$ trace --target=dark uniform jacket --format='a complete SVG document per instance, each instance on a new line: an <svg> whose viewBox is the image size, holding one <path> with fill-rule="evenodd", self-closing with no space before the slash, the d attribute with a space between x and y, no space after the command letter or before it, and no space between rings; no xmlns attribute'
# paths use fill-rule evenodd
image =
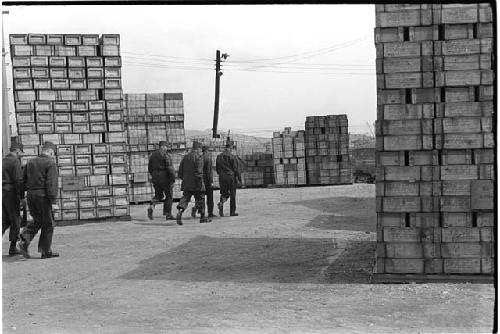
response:
<svg viewBox="0 0 500 334"><path fill-rule="evenodd" d="M204 152L203 155L203 175L204 179L205 187L211 187L211 186L213 182L213 175L212 160L211 153L209 152Z"/></svg>
<svg viewBox="0 0 500 334"><path fill-rule="evenodd" d="M205 190L204 182L203 177L203 159L202 155L198 155L196 152L192 151L184 156L180 163L179 168L178 176L182 179L181 190L189 192L204 192Z"/></svg>
<svg viewBox="0 0 500 334"><path fill-rule="evenodd" d="M55 204L58 193L58 173L55 161L47 155L42 154L37 157L29 160L26 166L24 176L24 183L26 188L30 194L47 197L53 205Z"/></svg>
<svg viewBox="0 0 500 334"><path fill-rule="evenodd" d="M148 170L152 177L152 183L173 183L175 180L175 170L173 166L172 160L169 154L165 150L158 149L151 154L148 165Z"/></svg>
<svg viewBox="0 0 500 334"><path fill-rule="evenodd" d="M2 163L2 190L15 193L19 199L24 198L24 193L23 176L20 159L13 153L9 153L3 158Z"/></svg>
<svg viewBox="0 0 500 334"><path fill-rule="evenodd" d="M224 152L218 155L216 161L216 170L219 175L225 174L226 175L230 175L241 181L241 178L239 170L239 165L237 159L233 154L228 151L224 151Z"/></svg>

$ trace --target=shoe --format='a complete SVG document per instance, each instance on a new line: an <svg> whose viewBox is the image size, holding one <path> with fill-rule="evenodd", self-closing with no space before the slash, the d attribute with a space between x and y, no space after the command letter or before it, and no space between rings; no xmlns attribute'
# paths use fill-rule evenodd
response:
<svg viewBox="0 0 500 334"><path fill-rule="evenodd" d="M239 214L234 212L235 213L230 213L230 216L239 216Z"/></svg>
<svg viewBox="0 0 500 334"><path fill-rule="evenodd" d="M212 221L212 220L206 217L202 217L200 220L200 223L208 223Z"/></svg>
<svg viewBox="0 0 500 334"><path fill-rule="evenodd" d="M176 220L176 218L172 215L171 214L166 216L166 220Z"/></svg>
<svg viewBox="0 0 500 334"><path fill-rule="evenodd" d="M212 213L210 213L209 215L208 213L208 218L213 218L216 216Z"/></svg>
<svg viewBox="0 0 500 334"><path fill-rule="evenodd" d="M223 204L219 202L217 205L219 212L219 216L222 217L224 216L223 211Z"/></svg>
<svg viewBox="0 0 500 334"><path fill-rule="evenodd" d="M8 254L10 256L14 256L23 254L15 247L14 248L10 248Z"/></svg>
<svg viewBox="0 0 500 334"><path fill-rule="evenodd" d="M153 207L151 206L149 206L147 210L147 214L149 219L152 220L153 220Z"/></svg>
<svg viewBox="0 0 500 334"><path fill-rule="evenodd" d="M182 213L183 213L182 211L178 211L177 215L176 216L177 225L183 225L182 220Z"/></svg>
<svg viewBox="0 0 500 334"><path fill-rule="evenodd" d="M191 217L194 218L196 217L196 209L194 206L191 211Z"/></svg>
<svg viewBox="0 0 500 334"><path fill-rule="evenodd" d="M24 241L20 241L18 244L18 248L21 254L26 258L30 258L30 255L28 249L28 244Z"/></svg>
<svg viewBox="0 0 500 334"><path fill-rule="evenodd" d="M56 257L59 257L59 253L55 252L51 252L53 251L46 253L41 255L41 258L44 259Z"/></svg>

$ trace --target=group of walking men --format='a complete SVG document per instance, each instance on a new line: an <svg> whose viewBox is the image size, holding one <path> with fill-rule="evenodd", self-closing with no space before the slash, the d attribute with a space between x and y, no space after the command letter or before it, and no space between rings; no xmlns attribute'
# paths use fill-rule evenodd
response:
<svg viewBox="0 0 500 334"><path fill-rule="evenodd" d="M30 257L28 246L37 233L41 230L38 247L42 259L58 257L58 253L52 251L51 247L54 228L54 218L53 209L57 208L56 201L58 193L58 172L54 158L57 146L50 142L44 142L40 156L27 161L27 165L22 168L20 158L23 152L23 145L14 141L10 146L10 151L2 160L2 203L3 235L8 228L10 245L9 256L21 254L26 258ZM33 219L29 222L21 234L20 230L21 221L20 209L27 206Z"/></svg>
<svg viewBox="0 0 500 334"><path fill-rule="evenodd" d="M30 256L28 249L30 243L40 230L38 249L42 259L58 257L58 253L51 250L54 229L54 211L57 207L56 200L58 193L58 172L54 157L58 148L51 142L44 142L39 156L28 161L26 166L22 167L20 158L23 153L23 145L13 141L8 154L2 160L2 215L3 235L9 228L9 256L21 254L28 259ZM173 190L176 175L171 158L168 153L168 142L162 141L159 148L150 156L148 170L151 175L155 193L152 204L165 198L163 212L167 220L177 220L177 224L182 225L182 215L194 195L195 205L191 213L194 218L197 212L201 215L200 223L210 222L214 215L212 159L208 147L194 141L191 152L184 156L179 166L178 175L182 180L181 188L183 195L177 207L177 217L172 216ZM236 216L236 188L241 179L237 159L231 152L232 143L228 142L224 151L217 157L216 168L220 181L220 202L218 203L219 215L224 216L223 205L230 198L230 216ZM20 209L28 207L33 220L29 222L22 232L20 230L21 220ZM207 198L208 217L205 216L205 194ZM152 220L152 206L149 215Z"/></svg>
<svg viewBox="0 0 500 334"><path fill-rule="evenodd" d="M177 206L178 211L175 218L172 214L173 196L173 187L175 180L175 169L168 151L169 147L167 141L160 141L159 149L152 153L149 160L148 169L151 176L155 194L152 200L152 204L148 210L148 217L153 220L153 208L155 203L164 199L163 212L167 220L176 220L178 225L182 225L182 216L194 196L195 204L191 211L191 216L195 217L198 212L200 215L200 223L207 223L214 217L213 178L212 158L208 146L204 145L197 141L193 142L192 150L183 157L178 168L178 177L182 180L181 189L183 195ZM228 141L223 152L216 157L216 171L219 175L220 191L220 200L217 204L219 216L224 217L224 203L230 200L230 216L239 216L236 212L236 190L241 181L241 177L237 157L232 154L233 143ZM208 216L205 210L205 195L207 200Z"/></svg>

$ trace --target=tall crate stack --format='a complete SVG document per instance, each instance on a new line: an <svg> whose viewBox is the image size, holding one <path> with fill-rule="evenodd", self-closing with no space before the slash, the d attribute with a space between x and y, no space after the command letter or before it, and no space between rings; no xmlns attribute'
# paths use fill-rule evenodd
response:
<svg viewBox="0 0 500 334"><path fill-rule="evenodd" d="M96 35L60 34L11 34L10 39L13 72L15 109L19 139L24 145L26 154L23 158L23 163L40 153L40 145L47 140L57 145L56 161L60 178L58 203L60 209L55 211L55 220L77 220L129 216L126 150L124 132L121 78L120 35L110 34Z"/></svg>
<svg viewBox="0 0 500 334"><path fill-rule="evenodd" d="M292 131L290 127L286 127L282 132L277 131L273 133L272 143L274 164L275 185L303 185L307 184L306 174L305 151L305 134L304 130Z"/></svg>
<svg viewBox="0 0 500 334"><path fill-rule="evenodd" d="M480 274L489 275L493 274L494 179L495 153L493 127L493 56L492 43L493 31L492 12L489 4L442 4L436 5L413 4L409 5L377 5L375 37L377 52L378 119L376 126L378 244L376 272L380 274Z"/></svg>
<svg viewBox="0 0 500 334"><path fill-rule="evenodd" d="M260 187L274 184L274 176L273 155L269 153L255 153L251 154L243 155L242 159L245 163L245 170L242 176L242 183L244 186L255 187Z"/></svg>
<svg viewBox="0 0 500 334"><path fill-rule="evenodd" d="M125 111L126 129L129 151L128 156L131 176L130 185L131 193L130 202L139 203L150 201L154 194L154 190L149 177L148 166L149 157L153 151L157 149L160 141L168 141L172 147L169 152L176 172L186 149L186 143L184 125L183 93L153 93L151 94L125 94ZM176 178L173 191L173 197L178 199L182 196L180 188L181 180Z"/></svg>
<svg viewBox="0 0 500 334"><path fill-rule="evenodd" d="M348 184L352 183L352 176L351 163L349 153L349 145L348 122L346 115L329 115L327 116L308 116L305 123L306 149L308 184L313 185L340 184Z"/></svg>

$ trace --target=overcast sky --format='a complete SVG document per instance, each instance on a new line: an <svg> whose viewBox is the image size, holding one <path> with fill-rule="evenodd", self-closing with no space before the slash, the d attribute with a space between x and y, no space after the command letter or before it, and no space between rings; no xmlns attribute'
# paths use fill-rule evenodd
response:
<svg viewBox="0 0 500 334"><path fill-rule="evenodd" d="M123 93L184 92L186 129L211 129L213 117L215 70L215 53L217 49L230 55L223 65L219 124L220 128L251 135L270 136L273 131L288 126L299 129L304 127L305 117L309 115L347 114L352 133L369 133L367 122L373 125L376 115L375 49L373 39L375 20L374 5L321 5L143 6L48 6L8 7L10 14L4 16L4 33L6 37L11 33L108 33L121 35Z"/></svg>

